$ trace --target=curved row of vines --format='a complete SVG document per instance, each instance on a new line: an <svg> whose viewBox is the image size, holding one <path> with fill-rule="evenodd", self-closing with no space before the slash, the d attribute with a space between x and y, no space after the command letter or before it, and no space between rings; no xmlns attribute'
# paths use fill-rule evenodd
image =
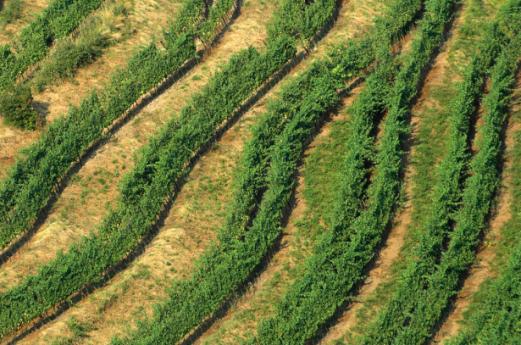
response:
<svg viewBox="0 0 521 345"><path fill-rule="evenodd" d="M33 319L87 286L100 282L107 276L108 270L132 256L133 249L152 231L159 216L193 162L228 124L241 114L241 106L278 71L295 57L297 42L308 41L332 20L337 5L336 1L326 0L309 5L290 1L284 2L271 25L265 51L260 52L253 48L246 49L232 57L225 67L213 77L200 93L194 95L190 103L181 110L180 117L167 123L143 150L134 170L125 177L121 189L121 196L117 208L108 215L102 223L98 233L87 237L51 262L41 268L36 275L27 277L22 283L0 295L0 333L5 336L21 325ZM94 93L77 109L84 114L99 114L103 98ZM289 25L280 19L289 15L296 17L294 23ZM227 9L235 3L229 0ZM182 25L195 25L194 21ZM315 18L311 22L304 18ZM183 43L188 39L183 35ZM223 9L217 6L211 9Z"/></svg>

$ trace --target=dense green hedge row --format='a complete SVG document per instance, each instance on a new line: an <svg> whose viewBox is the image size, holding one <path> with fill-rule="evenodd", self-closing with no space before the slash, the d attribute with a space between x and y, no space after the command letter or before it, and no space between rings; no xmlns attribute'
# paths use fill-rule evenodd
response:
<svg viewBox="0 0 521 345"><path fill-rule="evenodd" d="M348 151L343 171L342 183L331 230L320 239L312 257L307 261L305 274L293 284L278 305L275 315L261 323L255 344L304 344L315 336L340 307L347 301L352 290L365 276L364 269L373 258L386 228L390 223L400 193L402 161L402 144L407 134L409 111L420 87L422 76L440 45L452 17L453 1L428 0L424 17L420 22L417 36L414 40L412 51L397 74L389 58L384 57L382 63L368 80L366 88L354 105L352 114L353 120L351 135L346 146ZM374 163L372 150L376 120L386 108L388 113L384 121L383 134ZM370 163L374 164L375 175L367 191L367 201L365 195ZM390 46L381 42L383 48Z"/></svg>
<svg viewBox="0 0 521 345"><path fill-rule="evenodd" d="M479 152L474 159L471 166L471 176L466 183L463 198L463 206L457 216L457 224L452 234L448 248L444 253L437 271L431 276L429 288L431 292L425 302L429 307L421 305L419 317L423 317L427 320L436 320L446 307L450 298L456 294L461 278L469 269L475 258L475 251L479 243L481 233L485 228L495 192L500 182L500 171L502 147L502 136L509 108L510 95L515 84L515 76L519 54L519 45L516 51L510 51L500 56L492 73L492 88L484 101L486 113L485 122L482 129L483 138ZM519 326L519 304L511 310L508 305L503 304L501 309L494 309L499 306L493 302L490 310L495 310L497 316L504 316L498 320L494 319L478 334L478 339L491 339L494 344L516 344L521 338ZM513 290L503 296L499 295L492 298L499 298L512 304L519 303L519 295ZM508 282L514 290L519 283L519 277L511 276L512 280ZM519 261L512 266L514 275ZM476 342L463 340L463 344ZM508 291L509 287L503 286L502 289ZM513 255L513 260L518 259L517 255ZM502 327L511 327L506 329Z"/></svg>
<svg viewBox="0 0 521 345"><path fill-rule="evenodd" d="M210 44L215 29L226 17L227 13L229 13L229 9L234 5L235 0L220 0L213 3L213 7L209 14L208 18L201 25L198 30L198 35L201 40L206 44Z"/></svg>
<svg viewBox="0 0 521 345"><path fill-rule="evenodd" d="M34 222L40 211L46 204L50 196L54 191L54 187L67 172L72 163L76 162L89 147L103 136L105 130L143 95L169 75L180 68L184 62L196 55L193 33L197 22L204 13L204 2L201 0L197 2L186 1L186 7L196 11L190 14L185 10L181 11L182 21L186 22L188 18L192 18L191 23L180 25L176 21L173 27L184 27L183 31L177 32L169 31L165 32L164 39L165 51L152 43L138 52L130 59L126 68L118 70L113 74L108 85L100 91L95 91L77 108L71 108L68 115L52 123L37 142L28 148L12 169L9 175L0 185L0 248L5 247L11 240L24 231ZM200 3L196 8L194 3Z"/></svg>
<svg viewBox="0 0 521 345"><path fill-rule="evenodd" d="M39 315L86 285L100 280L106 270L124 259L153 227L167 197L171 194L176 183L184 173L190 160L196 155L199 149L211 141L217 128L232 115L242 102L274 72L278 69L294 55L295 49L290 42L283 40L273 44L273 49L262 54L253 49L248 49L233 57L222 71L215 76L200 94L195 95L190 104L182 110L179 120L170 122L142 153L142 157L133 171L125 177L121 191L122 197L116 210L110 213L104 221L97 235L92 235L71 248L66 254L58 256L55 260L41 268L37 274L26 279L19 285L0 296L0 334L4 335L24 323ZM94 95L85 104L86 108L96 111L100 103L100 98Z"/></svg>
<svg viewBox="0 0 521 345"><path fill-rule="evenodd" d="M283 219L293 192L297 165L306 144L325 114L339 104L339 97L335 91L344 84L341 75L356 74L366 67L369 58L360 55L359 44L350 44L344 51L351 59L350 63L342 66L349 70L337 71L324 61L315 64L301 76L287 85L278 99L270 105L268 113L254 132L254 138L247 144L235 182L234 198L227 222L219 234L219 242L213 245L198 262L193 276L187 280L175 282L169 301L159 307L153 320L140 324L138 331L125 339L116 340L114 344L168 344L177 342L204 320L213 316L252 275L262 262L281 233Z"/></svg>
<svg viewBox="0 0 521 345"><path fill-rule="evenodd" d="M488 299L483 303L479 304L480 310L466 321L468 326L454 339L447 342L447 345L469 345L476 344L499 345L516 345L521 343L521 327L520 323L521 317L521 248L517 247L513 252L507 268L492 284L489 288L486 295L481 296Z"/></svg>
<svg viewBox="0 0 521 345"><path fill-rule="evenodd" d="M258 203L266 189L268 170L270 166L271 158L270 153L276 141L290 120L301 110L302 102L308 98L308 94L317 88L315 84L317 83L316 76L320 71L320 67L314 67L299 76L286 87L282 91L277 100L268 102L268 111L261 121L253 130L253 137L246 145L234 179L234 196L227 214L226 224L219 233L219 241L225 243L241 239L244 231L257 209Z"/></svg>
<svg viewBox="0 0 521 345"><path fill-rule="evenodd" d="M262 321L259 326L258 337L251 343L268 344L303 344L314 336L327 319L335 312L339 300L346 297L350 288L346 281L355 277L347 276L339 279L336 275L342 276L342 272L337 264L331 266L331 262L340 262L349 234L346 230L360 214L366 198L365 192L368 183L369 165L374 154L373 148L375 127L386 108L385 100L389 93L394 78L395 68L389 63L381 60L381 65L367 78L365 87L351 108L350 116L352 120L350 136L346 144L347 153L342 169L343 182L340 187L334 208L334 224L328 232L320 238L313 256L307 261L304 276L295 282L277 307L277 315L270 319Z"/></svg>
<svg viewBox="0 0 521 345"><path fill-rule="evenodd" d="M254 137L246 146L241 167L251 174L240 173L235 177L236 191L232 206L228 215L228 220L224 231L219 232L224 236L236 235L236 231L241 231L250 219L250 215L254 210L264 190L266 170L269 165L269 157L264 149L272 145L275 138L291 116L299 110L299 102L303 100L307 90L312 90L313 76L313 69L295 80L283 91L278 100L272 103L265 120L256 130ZM403 27L409 27L421 7L421 1L415 0L399 0L392 3L387 14L377 19L375 32L361 40L353 41L335 48L330 54L329 58L324 62L329 70L333 72L337 80L346 80L351 78L373 62L381 44L377 47L373 46L373 37L385 31L389 41L394 41L405 31ZM371 101L378 91L375 90L375 94L366 94L365 90L360 97L364 99L356 103L360 113L364 109L372 108L372 115L376 116L381 110L381 105ZM364 117L360 117L360 121L369 125L371 119ZM371 77L368 81L369 84L375 77ZM260 168L251 168L257 164ZM401 24L395 26L394 21ZM287 12L287 7L282 9Z"/></svg>
<svg viewBox="0 0 521 345"><path fill-rule="evenodd" d="M278 16L269 27L268 34L269 39L283 35L294 37L305 44L309 43L316 33L324 27L324 23L327 23L331 18L331 13L335 12L337 3L335 1L323 0L316 0L312 1L306 0L296 0L292 2L285 2L281 4L281 15ZM296 17L294 13L300 13Z"/></svg>
<svg viewBox="0 0 521 345"><path fill-rule="evenodd" d="M468 226L474 226L473 231L479 234L484 225L484 219L479 220L478 213L485 217L488 212L493 195L494 180L493 176L477 176L476 163L474 163L470 178L462 192L464 179L468 162L468 143L471 118L475 112L487 72L499 55L503 45L507 43L514 31L504 32L500 29L509 26L520 3L516 0L507 4L497 22L493 25L484 38L479 50L466 70L464 82L460 87L452 108L453 113L449 143L449 149L439 168L439 182L434 188L432 212L426 221L419 242L407 267L400 277L399 284L390 302L384 308L364 339L365 344L408 343L422 343L427 338L446 307L450 297L457 292L458 277L454 271L451 276L439 281L441 272L446 273L443 263L457 257L461 266L473 257L469 252L461 252L461 247L453 247L454 253L443 252L445 243L451 241L448 248L452 248L457 232ZM482 147L475 161L479 161L484 150L489 155L500 154L487 147ZM470 249L473 245L472 236L465 240ZM498 169L491 160L487 160L491 169ZM453 223L458 224L451 235ZM482 194L477 199L476 191ZM457 208L462 204L462 210ZM465 261L460 260L465 257Z"/></svg>
<svg viewBox="0 0 521 345"><path fill-rule="evenodd" d="M276 71L296 55L295 40L285 36L268 41L266 52L261 54L253 48L247 49L234 56L222 71L215 75L201 93L195 95L189 105L183 109L179 120L169 122L144 150L134 170L124 178L121 189L121 198L115 211L111 212L102 224L98 235L91 235L48 264L42 267L36 275L28 277L19 285L0 295L0 334L5 335L20 325L32 319L86 286L103 280L107 271L129 256L146 235L151 233L159 215L177 184L188 170L191 162L206 145L210 144L217 130L235 114L235 110ZM99 114L106 101L100 96L94 94L79 108L86 113ZM119 92L125 93L126 87Z"/></svg>
<svg viewBox="0 0 521 345"><path fill-rule="evenodd" d="M0 113L10 123L21 128L34 128L36 124L37 114L31 107L27 108L22 105L31 101L30 92L28 96L25 88L17 92L16 79L32 65L43 58L54 41L67 35L79 25L85 17L100 6L103 0L54 0L37 18L21 31L20 37L13 50L10 46L5 45L0 47L0 97L5 101L0 103ZM16 107L10 106L21 97L26 97L19 103L23 106ZM9 100L4 100L9 97Z"/></svg>
<svg viewBox="0 0 521 345"><path fill-rule="evenodd" d="M513 345L521 343L521 246L518 240L519 228L521 213L519 209L521 202L521 137L518 132L515 139L512 168L513 192L513 197L511 205L512 217L506 226L513 232L509 235L516 237L515 241L516 245L507 253L508 260L500 271L499 276L483 285L479 294L479 298L472 303L469 309L469 315L465 318L465 322L462 330L455 338L448 341L448 345L486 344L495 345Z"/></svg>
<svg viewBox="0 0 521 345"><path fill-rule="evenodd" d="M356 42L357 50L358 54L357 59L361 65L369 65L380 51L385 48L388 42L394 42L404 36L409 30L411 24L419 15L421 11L421 7L424 1L416 0L400 0L398 1L391 1L386 11L386 15L380 16L376 18L374 27L366 33L364 39ZM330 60L328 64L335 74L339 74L340 78L347 79L353 76L349 74L343 75L340 74L345 71L350 71L349 67L352 63L351 55L345 53L345 44L341 44L330 52ZM353 45L353 41L348 44Z"/></svg>
<svg viewBox="0 0 521 345"><path fill-rule="evenodd" d="M195 327L218 310L227 299L245 282L262 260L280 234L283 216L291 198L295 182L295 172L306 142L322 118L340 100L335 90L340 86L323 65L316 64L312 69L313 79L312 88L308 89L304 99L300 101L299 109L292 116L273 146L269 148L270 154L270 164L265 183L266 190L250 227L236 236L221 236L220 244L212 246L200 259L193 275L190 279L176 283L171 290L169 301L158 308L153 321L141 324L138 330L128 339L114 341L115 344L169 344L176 343ZM264 168L261 160L245 170L246 175L256 175L256 169ZM268 132L270 128L264 128L259 132ZM265 152L259 152L254 155L265 155ZM264 151L266 147L261 147L257 150ZM253 161L250 157L244 161ZM266 125L272 121L265 121Z"/></svg>

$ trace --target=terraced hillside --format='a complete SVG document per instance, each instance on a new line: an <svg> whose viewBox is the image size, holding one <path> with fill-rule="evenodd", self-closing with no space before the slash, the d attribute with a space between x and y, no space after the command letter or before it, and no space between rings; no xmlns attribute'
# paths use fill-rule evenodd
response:
<svg viewBox="0 0 521 345"><path fill-rule="evenodd" d="M0 344L264 344L268 345L317 344L521 344L521 248L518 203L520 182L521 0L5 0L0 4Z"/></svg>

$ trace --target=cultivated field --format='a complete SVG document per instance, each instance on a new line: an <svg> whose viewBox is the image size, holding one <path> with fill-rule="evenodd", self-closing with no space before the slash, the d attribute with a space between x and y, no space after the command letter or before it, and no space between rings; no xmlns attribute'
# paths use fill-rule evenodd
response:
<svg viewBox="0 0 521 345"><path fill-rule="evenodd" d="M521 0L0 0L0 344L99 345L225 344L264 345L421 345L520 345L521 336Z"/></svg>

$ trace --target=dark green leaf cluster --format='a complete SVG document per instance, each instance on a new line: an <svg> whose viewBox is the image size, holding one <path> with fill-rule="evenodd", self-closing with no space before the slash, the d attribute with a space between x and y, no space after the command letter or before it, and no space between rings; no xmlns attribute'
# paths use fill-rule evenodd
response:
<svg viewBox="0 0 521 345"><path fill-rule="evenodd" d="M226 18L226 16L229 11L235 0L220 0L218 1L214 1L211 12L209 14L208 18L201 25L198 29L198 37L206 44L210 43L213 34L218 26L221 25Z"/></svg>
<svg viewBox="0 0 521 345"><path fill-rule="evenodd" d="M21 128L30 129L35 129L37 125L38 115L32 106L32 96L31 91L28 86L22 85L14 85L12 88L2 92L0 92L0 113L8 114L9 115L4 117L7 123Z"/></svg>
<svg viewBox="0 0 521 345"><path fill-rule="evenodd" d="M312 1L306 0L298 0L294 1L285 1L281 3L281 7L278 15L274 18L270 24L268 33L269 39L283 35L296 38L305 43L309 41L320 30L331 20L332 14L336 10L337 2L333 0L316 0Z"/></svg>

